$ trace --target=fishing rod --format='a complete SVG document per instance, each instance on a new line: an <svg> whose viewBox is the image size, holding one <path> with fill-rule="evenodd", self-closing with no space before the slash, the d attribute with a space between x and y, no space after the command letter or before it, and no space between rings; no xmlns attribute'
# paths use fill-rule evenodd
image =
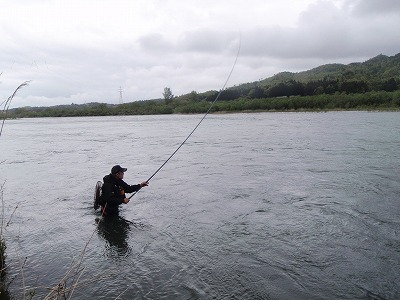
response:
<svg viewBox="0 0 400 300"><path fill-rule="evenodd" d="M239 43L239 47L237 52L236 57L229 74L219 93L213 101L208 109L204 115L200 120L198 123L185 139L177 148L160 167L148 178L146 182L148 182L157 174L180 149L192 135L200 125L209 113L217 100L218 100L221 94L224 90L232 74L237 62L239 55L241 47L241 39L240 37ZM140 189L134 193L127 199L131 199Z"/></svg>

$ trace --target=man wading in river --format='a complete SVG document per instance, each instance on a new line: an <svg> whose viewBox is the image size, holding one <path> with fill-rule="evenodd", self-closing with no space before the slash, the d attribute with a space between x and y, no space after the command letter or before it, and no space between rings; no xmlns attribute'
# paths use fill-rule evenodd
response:
<svg viewBox="0 0 400 300"><path fill-rule="evenodd" d="M104 215L110 215L117 214L119 205L123 204L127 204L130 200L126 197L125 193L130 193L138 191L143 187L148 186L148 182L145 181L139 184L135 185L129 185L123 181L124 174L127 170L126 168L122 168L120 165L116 165L111 168L111 173L103 178L102 192L99 201L98 201L102 209Z"/></svg>

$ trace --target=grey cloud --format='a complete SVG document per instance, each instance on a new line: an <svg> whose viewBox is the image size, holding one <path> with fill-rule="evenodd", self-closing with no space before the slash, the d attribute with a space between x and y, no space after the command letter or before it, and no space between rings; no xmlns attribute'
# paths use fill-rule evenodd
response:
<svg viewBox="0 0 400 300"><path fill-rule="evenodd" d="M400 15L400 0L358 0L356 1L352 0L346 2L346 5L353 6L353 12L355 15L364 16L362 15L369 16L378 15L395 14Z"/></svg>
<svg viewBox="0 0 400 300"><path fill-rule="evenodd" d="M227 49L232 41L233 40L238 38L239 34L231 32L224 32L213 29L200 29L195 31L188 31L183 34L179 40L179 44L183 50L199 52L213 53L223 51Z"/></svg>
<svg viewBox="0 0 400 300"><path fill-rule="evenodd" d="M157 53L157 52L180 53L190 52L207 53L216 53L229 49L233 41L239 39L239 34L237 33L220 31L213 29L202 28L197 30L183 32L175 39L169 39L158 32L141 37L138 42L142 50Z"/></svg>
<svg viewBox="0 0 400 300"><path fill-rule="evenodd" d="M175 47L173 43L165 38L163 35L156 33L152 33L154 34L149 34L141 37L138 41L139 44L142 49L146 51L155 52L169 52L173 51Z"/></svg>
<svg viewBox="0 0 400 300"><path fill-rule="evenodd" d="M244 36L244 53L249 56L268 56L285 59L311 59L315 58L334 59L369 57L382 53L390 55L398 53L400 49L400 31L393 30L400 22L400 18L395 15L384 19L385 21L373 19L365 25L365 21L352 16L349 12L341 9L328 2L320 2L311 6L302 14L297 27L285 27L279 26L272 28L260 28L246 32Z"/></svg>

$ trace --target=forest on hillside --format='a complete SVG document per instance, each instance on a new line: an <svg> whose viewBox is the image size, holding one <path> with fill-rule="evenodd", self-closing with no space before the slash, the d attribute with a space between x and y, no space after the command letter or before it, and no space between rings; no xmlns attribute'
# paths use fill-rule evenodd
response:
<svg viewBox="0 0 400 300"><path fill-rule="evenodd" d="M376 91L383 91L392 92L400 89L400 53L391 57L383 55L379 55L363 63L352 63L347 65L339 64L331 64L325 65L306 71L297 73L283 72L266 79L255 82L243 84L224 90L219 98L222 100L234 100L240 98L247 98L254 99L297 96L312 96L324 94L330 95L335 94L349 94L364 93ZM198 100L205 100L209 101L215 97L218 92L214 91L196 95L195 91L177 98L184 100L195 100L197 95Z"/></svg>

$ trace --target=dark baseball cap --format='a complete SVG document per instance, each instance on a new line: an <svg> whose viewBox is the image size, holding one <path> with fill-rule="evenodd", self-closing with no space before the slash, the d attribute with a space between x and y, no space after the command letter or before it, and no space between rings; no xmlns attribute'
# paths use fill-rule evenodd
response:
<svg viewBox="0 0 400 300"><path fill-rule="evenodd" d="M111 172L113 174L117 174L119 172L126 172L127 170L127 168L123 168L119 165L116 165L112 167Z"/></svg>

